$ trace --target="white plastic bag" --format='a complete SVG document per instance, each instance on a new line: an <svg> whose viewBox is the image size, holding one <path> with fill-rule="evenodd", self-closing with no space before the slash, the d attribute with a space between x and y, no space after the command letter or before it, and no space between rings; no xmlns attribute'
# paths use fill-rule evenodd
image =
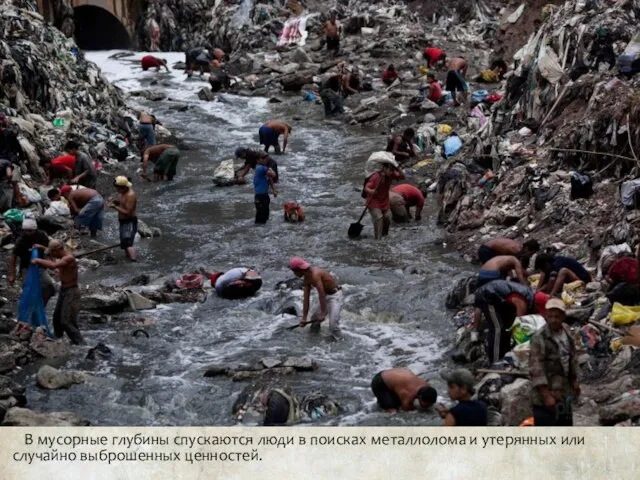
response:
<svg viewBox="0 0 640 480"><path fill-rule="evenodd" d="M525 315L516 318L511 328L513 338L517 344L522 344L528 342L532 336L546 325L544 318L540 315L533 314L531 315Z"/></svg>
<svg viewBox="0 0 640 480"><path fill-rule="evenodd" d="M27 186L27 185L23 183L19 183L19 188L22 195L27 198L30 203L37 203L42 201L42 197L40 193L36 190Z"/></svg>
<svg viewBox="0 0 640 480"><path fill-rule="evenodd" d="M222 161L216 169L214 173L213 180L214 184L218 186L229 186L234 184L234 161L231 159Z"/></svg>
<svg viewBox="0 0 640 480"><path fill-rule="evenodd" d="M380 151L378 152L374 152L368 159L365 165L365 177L367 178L377 172L381 170L384 164L390 164L397 168L399 167L392 152Z"/></svg>
<svg viewBox="0 0 640 480"><path fill-rule="evenodd" d="M44 213L45 216L70 216L71 214L70 210L68 206L64 201L60 200L61 201L53 201Z"/></svg>
<svg viewBox="0 0 640 480"><path fill-rule="evenodd" d="M559 82L564 75L564 71L556 54L549 46L545 45L540 50L538 58L538 68L542 76L554 85Z"/></svg>

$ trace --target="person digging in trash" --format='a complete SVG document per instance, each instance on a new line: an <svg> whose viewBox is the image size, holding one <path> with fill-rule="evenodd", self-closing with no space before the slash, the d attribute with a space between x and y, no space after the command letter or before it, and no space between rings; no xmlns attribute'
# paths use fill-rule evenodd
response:
<svg viewBox="0 0 640 480"><path fill-rule="evenodd" d="M398 77L398 73L395 68L394 65L389 65L387 69L384 72L382 78L383 83L388 86L392 85Z"/></svg>
<svg viewBox="0 0 640 480"><path fill-rule="evenodd" d="M477 255L482 265L487 262L492 258L499 255L512 255L517 257L522 261L523 257L531 257L540 250L540 244L534 239L521 243L511 239L502 237L497 237L483 243L479 248Z"/></svg>
<svg viewBox="0 0 640 480"><path fill-rule="evenodd" d="M83 343L83 338L78 328L77 319L80 308L81 295L78 285L78 275L77 260L73 254L65 250L64 246L60 240L52 240L45 252L54 260L47 260L39 258L33 259L30 263L49 269L56 269L59 273L61 286L53 316L53 326L56 337L60 338L66 333L73 344L78 345Z"/></svg>
<svg viewBox="0 0 640 480"><path fill-rule="evenodd" d="M401 135L396 135L392 137L387 145L386 151L393 153L397 162L401 162L405 161L416 156L416 146L414 141L415 137L415 130L407 127Z"/></svg>
<svg viewBox="0 0 640 480"><path fill-rule="evenodd" d="M408 184L401 184L392 188L390 191L401 195L405 202L404 206L406 210L406 216L409 221L412 217L410 209L415 206L415 221L421 221L421 214L425 200L424 194L415 186Z"/></svg>
<svg viewBox="0 0 640 480"><path fill-rule="evenodd" d="M371 384L371 388L377 400L378 406L386 412L391 413L395 413L401 409L405 411L411 411L415 409L415 403L417 399L420 408L425 410L434 405L437 399L437 391L429 385L429 383L415 374L407 368L393 368L377 373L372 380Z"/></svg>
<svg viewBox="0 0 640 480"><path fill-rule="evenodd" d="M333 75L323 82L320 89L320 96L324 106L325 117L329 117L335 115L344 113L343 98L341 94L342 82L342 75Z"/></svg>
<svg viewBox="0 0 640 480"><path fill-rule="evenodd" d="M135 238L137 231L137 218L136 214L137 204L137 196L132 188L132 184L126 176L118 176L114 181L114 185L117 191L117 198L109 203L109 207L116 210L118 213L120 242L120 246L125 252L128 259L133 262L137 261L135 249L133 247Z"/></svg>
<svg viewBox="0 0 640 480"><path fill-rule="evenodd" d="M488 418L487 406L483 402L471 399L475 391L474 382L474 378L470 371L465 369L458 369L449 372L445 372L441 375L447 383L449 397L458 403L453 408L449 409L442 408L438 410L440 415L445 421L444 426L457 426L464 427L487 426Z"/></svg>
<svg viewBox="0 0 640 480"><path fill-rule="evenodd" d="M532 313L542 313L549 296L541 292L537 292L525 285L500 279L490 282L477 289L474 294L475 298L473 319L469 326L471 330L479 331L482 318L484 316L489 334L487 340L487 354L490 365L501 360L511 347L511 333L509 329L516 317Z"/></svg>
<svg viewBox="0 0 640 480"><path fill-rule="evenodd" d="M402 171L391 164L385 163L381 170L370 176L364 188L364 193L366 194L368 209L371 216L374 228L374 235L376 240L380 240L384 236L388 235L392 215L391 217L389 194L391 187L393 181L403 180L406 177Z"/></svg>
<svg viewBox="0 0 640 480"><path fill-rule="evenodd" d="M482 265L478 275L477 287L480 287L492 281L500 279L506 279L509 274L514 270L518 282L524 285L527 285L527 281L524 268L519 260L515 256L507 255L501 255L492 258L487 262Z"/></svg>
<svg viewBox="0 0 640 480"><path fill-rule="evenodd" d="M290 262L289 267L297 277L304 279L303 311L300 326L304 327L311 322L311 332L318 332L320 329L320 325L328 316L330 332L334 340L339 340L342 336L340 325L340 315L343 299L341 288L331 274L327 271L318 267L313 267L306 261L300 257L294 257ZM313 287L317 291L319 302L319 308L311 317L310 321L307 320L309 312L311 290Z"/></svg>
<svg viewBox="0 0 640 480"><path fill-rule="evenodd" d="M13 286L16 279L16 260L19 259L19 274L20 278L26 281L26 273L31 261L31 250L34 248L40 249L44 253L49 244L49 238L45 231L37 229L37 223L34 219L23 219L21 233L15 243L9 261L9 269L7 277L9 285ZM40 278L43 301L45 308L51 298L55 295L56 289L54 281L49 274L46 269L40 269Z"/></svg>
<svg viewBox="0 0 640 480"><path fill-rule="evenodd" d="M211 62L215 57L213 49L209 48L209 49L203 47L199 47L189 50L185 54L186 58L185 61L185 71L189 79L191 77L196 67L200 70L200 74L201 78L205 74L205 69L208 70Z"/></svg>
<svg viewBox="0 0 640 480"><path fill-rule="evenodd" d="M155 130L156 126L160 124L154 115L145 112L141 112L139 118L139 133L141 138L144 139L144 146L141 148L145 149L156 144Z"/></svg>
<svg viewBox="0 0 640 480"><path fill-rule="evenodd" d="M265 146L265 152L268 152L270 147L273 146L276 154L284 154L288 143L288 139L292 129L290 125L280 121L270 120L262 125L259 130L259 140L260 144ZM283 135L283 142L282 149L280 149L279 140L279 135Z"/></svg>
<svg viewBox="0 0 640 480"><path fill-rule="evenodd" d="M149 161L154 164L153 175L153 181L171 181L176 174L177 164L180 157L180 152L176 146L169 144L161 144L148 147L144 152L142 158L142 171L141 176L148 179L147 173L147 169Z"/></svg>
<svg viewBox="0 0 640 480"><path fill-rule="evenodd" d="M43 159L40 164L47 175L45 185L50 185L54 179L64 179L69 182L74 176L76 157L68 154L66 155L61 155L51 160Z"/></svg>
<svg viewBox="0 0 640 480"><path fill-rule="evenodd" d="M75 223L78 228L85 227L90 230L91 238L97 238L97 230L102 230L104 217L104 199L95 189L85 188L73 190L70 185L63 185L60 190L60 195L67 200L72 217L75 217Z"/></svg>
<svg viewBox="0 0 640 480"><path fill-rule="evenodd" d="M446 65L446 54L444 50L437 48L433 47L429 45L424 51L423 54L424 59L427 60L427 65L429 68L436 67L444 68Z"/></svg>
<svg viewBox="0 0 640 480"><path fill-rule="evenodd" d="M570 257L557 255L550 253L542 253L536 256L535 265L535 269L541 272L537 290L548 293L552 297L562 294L564 285L570 283L577 281L581 281L586 284L592 281L592 276L578 261Z"/></svg>
<svg viewBox="0 0 640 480"><path fill-rule="evenodd" d="M578 382L578 357L574 338L570 330L564 323L566 316L566 308L562 299L552 298L546 303L544 316L546 325L534 334L530 342L529 369L531 374L532 390L532 401L535 426L573 426L573 417L572 406L574 398L580 396L580 386Z"/></svg>
<svg viewBox="0 0 640 480"><path fill-rule="evenodd" d="M344 98L345 98L351 95L358 94L361 87L360 77L358 73L345 73L342 78L343 84L342 93Z"/></svg>
<svg viewBox="0 0 640 480"><path fill-rule="evenodd" d="M329 20L325 23L324 28L325 35L326 41L326 47L328 52L333 52L333 57L336 57L338 55L340 48L340 33L341 27L339 23L337 22L336 15L332 13Z"/></svg>
<svg viewBox="0 0 640 480"><path fill-rule="evenodd" d="M449 69L446 80L446 88L452 95L455 107L461 104L458 100L457 92L460 93L463 103L466 103L468 92L468 86L465 80L468 67L468 65L465 59L461 57L453 57L449 63Z"/></svg>
<svg viewBox="0 0 640 480"><path fill-rule="evenodd" d="M277 162L264 151L242 147L238 147L235 151L235 156L245 161L244 165L239 169L234 172L236 183L241 184L245 184L245 177L252 168L254 171L260 158L266 157L266 166L274 172L275 176L272 181L277 184L279 179Z"/></svg>
<svg viewBox="0 0 640 480"><path fill-rule="evenodd" d="M95 189L97 181L97 174L91 158L83 152L79 150L80 146L76 141L68 141L64 148L65 152L75 157L76 158L74 170L73 174L74 176L70 181L71 184L78 184L91 189Z"/></svg>
<svg viewBox="0 0 640 480"><path fill-rule="evenodd" d="M141 66L144 72L152 68L156 68L156 71L159 72L161 68L165 68L168 73L169 71L167 64L167 60L156 57L152 55L145 55L141 60Z"/></svg>
<svg viewBox="0 0 640 480"><path fill-rule="evenodd" d="M430 73L427 75L426 98L441 106L444 96L442 92L442 88L439 81L436 78L434 74Z"/></svg>

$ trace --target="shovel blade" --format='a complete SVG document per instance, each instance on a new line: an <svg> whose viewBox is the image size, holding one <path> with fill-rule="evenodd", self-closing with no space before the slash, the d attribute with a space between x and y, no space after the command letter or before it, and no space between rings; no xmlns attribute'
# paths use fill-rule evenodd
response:
<svg viewBox="0 0 640 480"><path fill-rule="evenodd" d="M362 231L363 227L363 225L359 223L353 223L349 226L348 233L349 238L355 238L359 237Z"/></svg>

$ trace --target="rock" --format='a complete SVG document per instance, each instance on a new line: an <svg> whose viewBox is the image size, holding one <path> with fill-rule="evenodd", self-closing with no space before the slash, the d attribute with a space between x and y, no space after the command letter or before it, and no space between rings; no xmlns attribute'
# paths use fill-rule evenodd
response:
<svg viewBox="0 0 640 480"><path fill-rule="evenodd" d="M261 360L261 363L267 368L273 368L278 366L282 364L284 362L283 361L277 358L265 358Z"/></svg>
<svg viewBox="0 0 640 480"><path fill-rule="evenodd" d="M299 64L306 63L313 63L311 59L308 54L307 54L303 48L300 47L296 49L296 50L291 57L291 61Z"/></svg>
<svg viewBox="0 0 640 480"><path fill-rule="evenodd" d="M111 292L95 293L86 294L82 296L81 310L94 310L109 314L110 313L123 312L129 305L128 297L124 291L119 290Z"/></svg>
<svg viewBox="0 0 640 480"><path fill-rule="evenodd" d="M75 384L85 383L86 377L83 373L72 371L60 371L48 365L43 365L36 374L36 380L38 385L43 388L53 390L67 388Z"/></svg>
<svg viewBox="0 0 640 480"><path fill-rule="evenodd" d="M214 365L207 367L203 376L206 377L210 377L223 376L228 374L230 370L229 367L220 365Z"/></svg>
<svg viewBox="0 0 640 480"><path fill-rule="evenodd" d="M153 301L135 292L126 291L125 294L127 295L128 303L129 308L133 311L147 310L156 308L156 303Z"/></svg>
<svg viewBox="0 0 640 480"><path fill-rule="evenodd" d="M280 99L275 97L271 97L268 101L268 103L274 104L275 103L282 103L282 99L281 101Z"/></svg>
<svg viewBox="0 0 640 480"><path fill-rule="evenodd" d="M216 96L210 87L203 87L198 93L198 97L200 100L207 101L214 101L216 98Z"/></svg>
<svg viewBox="0 0 640 480"><path fill-rule="evenodd" d="M303 71L286 75L280 79L280 83L281 83L284 91L300 91L304 85L313 82L313 72L307 71Z"/></svg>
<svg viewBox="0 0 640 480"><path fill-rule="evenodd" d="M3 426L30 426L34 427L45 426L89 426L90 422L76 414L71 412L61 412L37 413L25 408L15 407L8 410L2 423Z"/></svg>
<svg viewBox="0 0 640 480"><path fill-rule="evenodd" d="M143 221L139 219L138 220L138 232L141 238L152 238L153 236L153 230Z"/></svg>
<svg viewBox="0 0 640 480"><path fill-rule="evenodd" d="M63 339L54 340L42 335L36 334L32 336L29 346L29 348L40 356L48 359L65 357L71 355L71 348L69 343Z"/></svg>
<svg viewBox="0 0 640 480"><path fill-rule="evenodd" d="M421 103L420 107L420 110L424 112L428 111L432 111L438 109L439 107L436 103L428 99L426 99Z"/></svg>
<svg viewBox="0 0 640 480"><path fill-rule="evenodd" d="M14 339L7 335L2 335L0 338L0 374L9 373L17 366L26 364L29 360L30 357L28 348L22 343Z"/></svg>
<svg viewBox="0 0 640 480"><path fill-rule="evenodd" d="M634 420L640 418L640 396L631 394L631 395L623 394L613 405L602 407L599 412L599 420L601 424L607 426L614 425L620 422L626 421L627 419Z"/></svg>
<svg viewBox="0 0 640 480"><path fill-rule="evenodd" d="M510 426L517 426L525 420L533 415L533 410L531 402L531 396L532 392L531 381L523 378L518 378L513 383L503 386L500 392L501 404L502 405L501 412L503 425Z"/></svg>
<svg viewBox="0 0 640 480"><path fill-rule="evenodd" d="M15 328L17 325L17 320L3 317L1 318L0 319L0 334L8 334L12 332Z"/></svg>
<svg viewBox="0 0 640 480"><path fill-rule="evenodd" d="M317 369L318 367L317 363L308 358L304 357L287 357L282 365L285 367L292 367L296 369L296 371L312 371Z"/></svg>
<svg viewBox="0 0 640 480"><path fill-rule="evenodd" d="M373 110L365 110L365 111L357 114L353 116L353 119L358 123L364 123L373 120L379 116L380 112Z"/></svg>
<svg viewBox="0 0 640 480"><path fill-rule="evenodd" d="M258 379L265 377L263 376L280 375L290 375L296 373L296 369L291 367L277 367L279 368L274 368L257 371L241 371L237 372L232 375L232 381L240 381Z"/></svg>
<svg viewBox="0 0 640 480"><path fill-rule="evenodd" d="M42 216L38 221L38 228L44 231L49 235L52 235L57 232L61 230L70 230L73 228L74 224L73 220L69 217L57 216Z"/></svg>

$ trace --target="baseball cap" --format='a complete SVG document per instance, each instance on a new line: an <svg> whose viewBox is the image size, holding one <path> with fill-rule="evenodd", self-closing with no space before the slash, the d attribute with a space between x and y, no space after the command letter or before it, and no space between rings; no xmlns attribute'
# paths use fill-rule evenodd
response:
<svg viewBox="0 0 640 480"><path fill-rule="evenodd" d="M55 251L59 250L63 248L63 243L59 240L54 240L51 240L46 250L46 254L49 255L54 251Z"/></svg>
<svg viewBox="0 0 640 480"><path fill-rule="evenodd" d="M460 386L466 387L469 393L474 393L475 389L474 387L475 381L473 374L469 370L465 369L458 369L446 371L441 374L442 377L448 384L452 384Z"/></svg>
<svg viewBox="0 0 640 480"><path fill-rule="evenodd" d="M291 270L306 270L310 268L310 264L300 257L295 257L291 259L289 266Z"/></svg>
<svg viewBox="0 0 640 480"><path fill-rule="evenodd" d="M37 229L37 222L33 219L28 218L23 220L22 225L22 230L32 231Z"/></svg>
<svg viewBox="0 0 640 480"><path fill-rule="evenodd" d="M548 300L545 306L546 311L547 310L552 309L556 309L566 313L566 307L562 299L557 298L553 298L549 300Z"/></svg>
<svg viewBox="0 0 640 480"><path fill-rule="evenodd" d="M114 181L114 186L119 187L123 187L130 188L132 187L132 183L130 182L126 176L117 176Z"/></svg>
<svg viewBox="0 0 640 480"><path fill-rule="evenodd" d="M63 185L60 189L60 194L63 195L64 195L71 192L72 190L71 186L67 185Z"/></svg>

